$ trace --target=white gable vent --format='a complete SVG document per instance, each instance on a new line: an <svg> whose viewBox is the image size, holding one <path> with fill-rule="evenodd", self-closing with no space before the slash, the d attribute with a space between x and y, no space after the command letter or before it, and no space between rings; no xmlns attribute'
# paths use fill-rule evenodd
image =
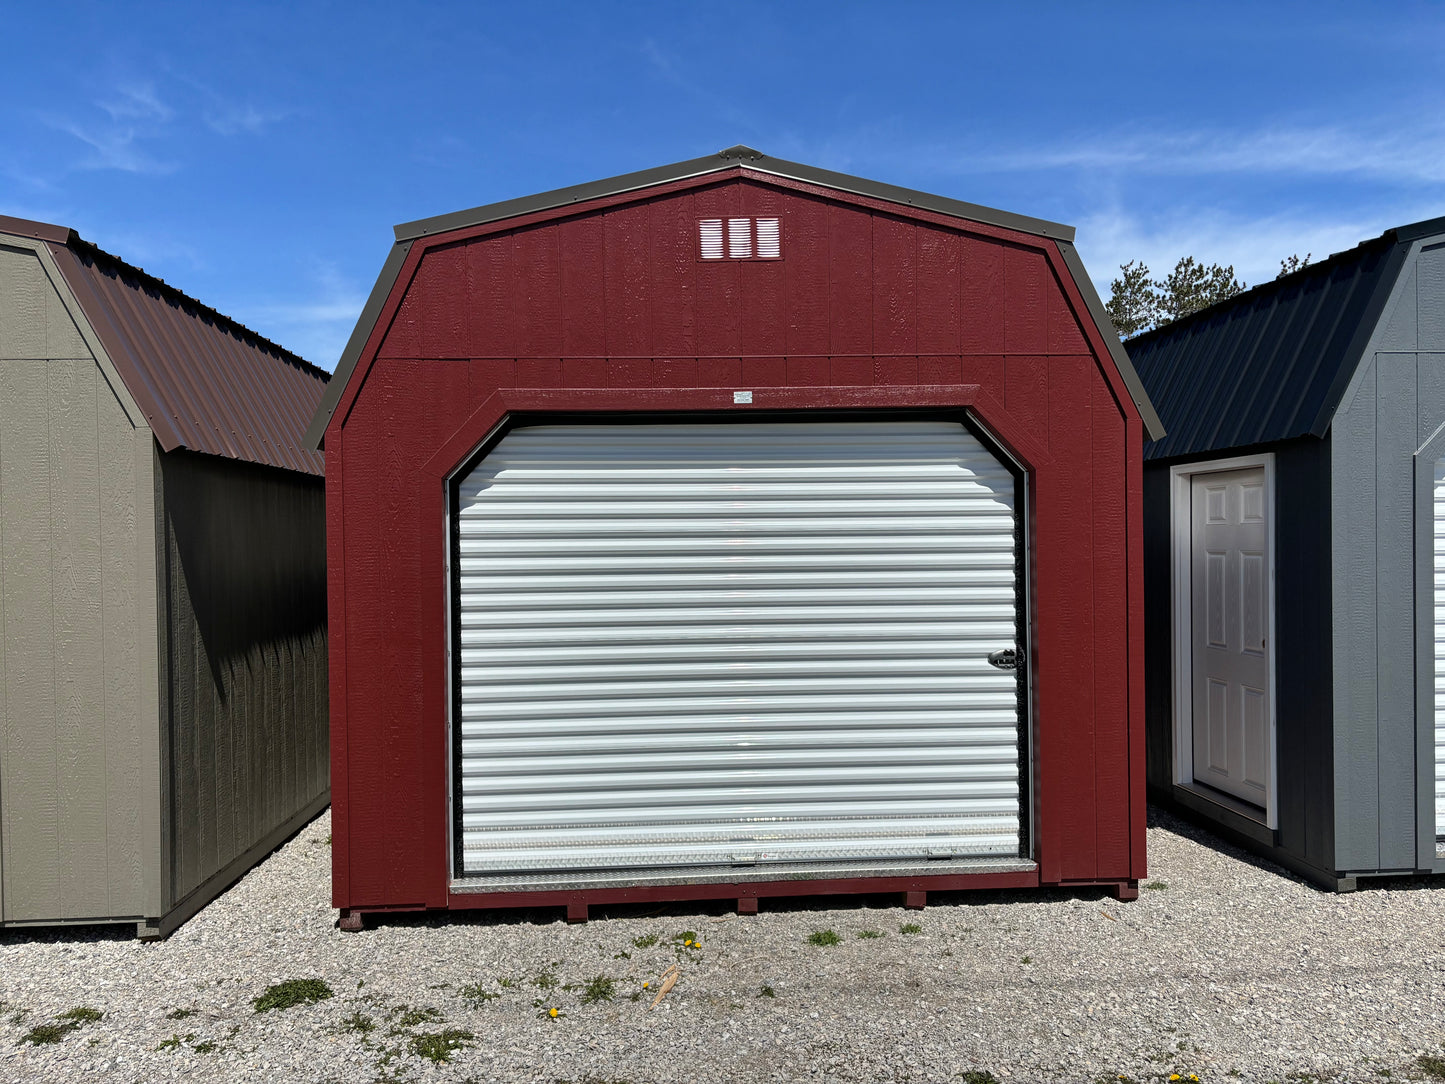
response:
<svg viewBox="0 0 1445 1084"><path fill-rule="evenodd" d="M778 218L757 218L756 223L756 255L760 258L780 259L780 223Z"/></svg>
<svg viewBox="0 0 1445 1084"><path fill-rule="evenodd" d="M721 219L704 219L699 222L701 253L701 259L720 259L724 257L723 240L723 224Z"/></svg>
<svg viewBox="0 0 1445 1084"><path fill-rule="evenodd" d="M736 259L781 259L781 220L777 217L758 218L744 217L732 217L727 219L715 218L699 220L699 253L702 260ZM726 227L726 244L724 244L724 227Z"/></svg>

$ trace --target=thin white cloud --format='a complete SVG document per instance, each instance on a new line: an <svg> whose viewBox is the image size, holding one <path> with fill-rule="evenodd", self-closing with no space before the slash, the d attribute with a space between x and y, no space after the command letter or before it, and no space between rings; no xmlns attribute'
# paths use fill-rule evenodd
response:
<svg viewBox="0 0 1445 1084"><path fill-rule="evenodd" d="M292 111L284 109L264 110L248 103L240 105L225 105L205 113L204 120L211 129L224 136L230 136L242 133L259 136L267 127L289 117Z"/></svg>
<svg viewBox="0 0 1445 1084"><path fill-rule="evenodd" d="M956 172L1016 172L1069 169L1099 170L1149 175L1204 175L1237 174L1362 177L1415 184L1445 182L1445 125L1420 125L1414 116L1408 124L1379 123L1372 128L1273 125L1250 130L1100 132L1087 139L1069 143L966 156L934 153L942 165Z"/></svg>
<svg viewBox="0 0 1445 1084"><path fill-rule="evenodd" d="M1108 297L1110 281L1118 275L1120 264L1141 259L1157 278L1167 274L1181 257L1191 256L1203 262L1234 266L1236 276L1252 286L1275 279L1286 256L1309 254L1313 263L1353 247L1391 227L1430 217L1441 210L1440 206L1417 205L1375 209L1331 218L1292 213L1254 217L1180 206L1149 213L1148 217L1118 209L1108 209L1087 215L1077 223L1077 247L1101 295Z"/></svg>
<svg viewBox="0 0 1445 1084"><path fill-rule="evenodd" d="M360 286L343 278L334 264L320 263L311 272L312 286L310 295L287 301L269 301L245 307L244 323L315 364L328 369L334 368L366 300L366 293Z"/></svg>
<svg viewBox="0 0 1445 1084"><path fill-rule="evenodd" d="M75 164L76 168L91 170L116 170L129 173L157 175L172 172L177 166L150 153L143 145L144 141L158 138L174 116L174 111L160 99L153 87L146 85L130 85L119 87L111 97L95 102L96 107L109 118L83 122L70 117L43 117L48 126L71 136L89 148L89 153Z"/></svg>

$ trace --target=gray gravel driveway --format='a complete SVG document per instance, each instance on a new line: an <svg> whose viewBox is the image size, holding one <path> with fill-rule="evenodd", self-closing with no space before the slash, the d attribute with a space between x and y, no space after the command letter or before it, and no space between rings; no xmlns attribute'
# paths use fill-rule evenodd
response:
<svg viewBox="0 0 1445 1084"><path fill-rule="evenodd" d="M698 907L594 909L592 923L568 927L558 911L392 921L353 935L338 931L329 902L329 816L324 815L163 944L141 945L124 929L0 933L0 1081L543 1081L547 1082L878 1081L1167 1081L1173 1072L1207 1081L1372 1081L1445 1078L1445 883L1375 882L1353 895L1326 895L1156 812L1149 836L1152 880L1137 903L1121 904L1095 892L991 893L940 897L922 912L906 912L889 900L830 900L742 917ZM334 996L258 1014L252 1004L270 985L319 978ZM656 1010L647 1010L664 972L675 963L680 979Z"/></svg>

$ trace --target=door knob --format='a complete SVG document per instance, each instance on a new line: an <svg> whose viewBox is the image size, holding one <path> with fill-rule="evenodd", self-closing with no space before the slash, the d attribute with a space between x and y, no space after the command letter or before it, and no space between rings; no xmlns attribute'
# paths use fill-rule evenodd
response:
<svg viewBox="0 0 1445 1084"><path fill-rule="evenodd" d="M993 652L988 655L988 662L995 667L1004 670L1016 670L1021 663L1021 655L1013 648L1005 648Z"/></svg>

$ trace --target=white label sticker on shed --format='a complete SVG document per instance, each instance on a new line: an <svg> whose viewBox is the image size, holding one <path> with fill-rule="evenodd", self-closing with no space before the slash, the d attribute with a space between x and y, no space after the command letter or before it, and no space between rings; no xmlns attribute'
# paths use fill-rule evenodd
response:
<svg viewBox="0 0 1445 1084"><path fill-rule="evenodd" d="M734 391L733 396L733 402L736 404L751 404L753 401L753 393L750 391Z"/></svg>

